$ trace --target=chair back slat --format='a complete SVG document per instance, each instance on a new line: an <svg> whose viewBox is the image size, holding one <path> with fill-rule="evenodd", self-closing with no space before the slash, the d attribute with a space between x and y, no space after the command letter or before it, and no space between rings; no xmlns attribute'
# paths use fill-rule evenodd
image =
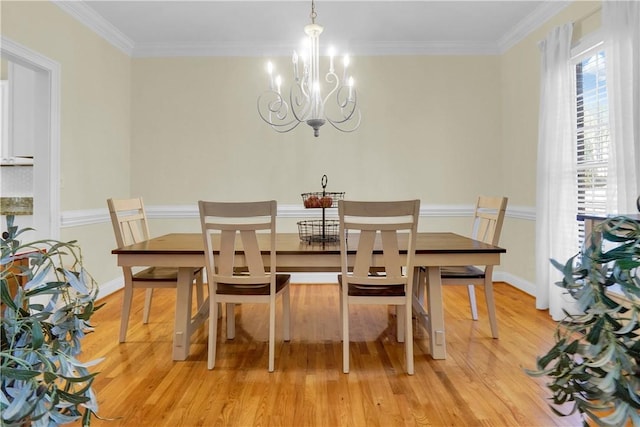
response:
<svg viewBox="0 0 640 427"><path fill-rule="evenodd" d="M388 277L393 280L402 276L402 271L403 261L400 255L398 244L397 230L386 230L381 231L385 272Z"/></svg>
<svg viewBox="0 0 640 427"><path fill-rule="evenodd" d="M355 259L353 269L353 275L363 277L368 275L372 262L373 253L376 235L377 234L375 230L361 230Z"/></svg>
<svg viewBox="0 0 640 427"><path fill-rule="evenodd" d="M474 218L472 230L472 238L493 245L497 245L499 241L507 205L508 201L508 197L494 197L480 196L477 201L474 213Z"/></svg>
<svg viewBox="0 0 640 427"><path fill-rule="evenodd" d="M219 261L216 265L215 257L211 256L211 264L218 275L225 276L232 276L233 274L235 260L236 232L235 230L220 230L220 242L219 253L218 257ZM215 228L209 228L209 241L215 232ZM210 252L213 253L213 246Z"/></svg>
<svg viewBox="0 0 640 427"><path fill-rule="evenodd" d="M242 244L244 251L245 259L250 275L265 275L265 270L263 260L257 238L257 234L255 230L242 230L240 233L242 240Z"/></svg>
<svg viewBox="0 0 640 427"><path fill-rule="evenodd" d="M367 202L340 200L339 205L341 261L342 280L347 283L362 285L397 285L411 287L415 252L415 237L419 212L420 200L415 200L391 202ZM355 234L358 239L358 244L353 265L349 265L349 258L347 254L347 239ZM382 264L385 270L385 274L373 275L369 273L374 269L379 270L380 265L374 265L374 252L380 248L382 261L375 264ZM398 232L408 233L408 247L406 253L400 253ZM403 269L407 274L403 275Z"/></svg>
<svg viewBox="0 0 640 427"><path fill-rule="evenodd" d="M253 202L215 202L199 201L199 207L207 260L207 268L210 280L216 283L223 283L229 285L242 285L271 283L272 292L275 292L275 228L277 209L277 201ZM258 238L258 231L267 234L270 247L268 260L269 272L265 266L263 255L264 248L260 248L260 242L265 241ZM235 263L239 253L242 253L243 265L248 268L238 275Z"/></svg>
<svg viewBox="0 0 640 427"><path fill-rule="evenodd" d="M128 246L149 239L150 237L147 219L142 198L134 198L130 199L108 199L107 202L116 240L118 247Z"/></svg>

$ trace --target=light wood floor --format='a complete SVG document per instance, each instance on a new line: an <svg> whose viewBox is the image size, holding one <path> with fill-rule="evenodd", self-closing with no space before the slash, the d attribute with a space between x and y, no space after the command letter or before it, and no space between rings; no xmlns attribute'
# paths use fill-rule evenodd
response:
<svg viewBox="0 0 640 427"><path fill-rule="evenodd" d="M351 311L351 374L342 374L337 286L333 285L292 285L292 341L283 343L281 329L276 334L276 373L267 372L267 312L264 306L247 304L237 307L237 338L231 342L219 336L216 370L206 370L207 328L203 327L193 336L189 360L178 362L171 361L171 336L173 327L174 291L156 290L150 324L142 325L143 290L136 292L127 343L118 344L119 315L122 296L120 292L105 298L106 305L94 317L96 332L85 337L82 360L106 357L96 370L101 371L94 383L100 406L100 415L116 421L93 421L98 426L406 426L581 426L579 417L557 418L547 406L548 393L542 379L533 379L524 374L523 367L534 367L536 356L551 347L554 326L546 311L535 310L533 298L501 282L495 285L501 338L491 339L482 291L477 289L480 321L471 321L465 287L451 286L445 288L445 312L448 355L447 360L437 361L428 356L429 337L421 326L415 329L415 376L405 375L403 365L403 346L395 340L395 318L387 307L357 306Z"/></svg>

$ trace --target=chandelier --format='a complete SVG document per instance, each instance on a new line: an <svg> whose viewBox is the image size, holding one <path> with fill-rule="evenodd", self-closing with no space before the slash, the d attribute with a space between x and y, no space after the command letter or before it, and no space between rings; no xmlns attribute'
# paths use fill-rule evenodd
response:
<svg viewBox="0 0 640 427"><path fill-rule="evenodd" d="M324 28L315 22L316 17L315 4L312 0L310 17L312 22L304 27L304 31L307 36L306 43L299 56L295 50L292 57L293 73L293 83L289 91L288 101L283 97L282 90L283 81L280 75L274 76L274 65L270 62L266 65L269 78L269 88L259 96L257 104L260 117L276 131L282 133L289 132L304 122L313 128L315 137L319 136L319 128L327 122L342 132L352 132L360 126L361 115L357 105L357 96L353 77L348 74L349 56L345 54L342 64L342 79L339 78L334 67L334 52L331 48L328 53L329 59L329 67L324 79L328 92L323 96L323 88L320 81L319 38Z"/></svg>

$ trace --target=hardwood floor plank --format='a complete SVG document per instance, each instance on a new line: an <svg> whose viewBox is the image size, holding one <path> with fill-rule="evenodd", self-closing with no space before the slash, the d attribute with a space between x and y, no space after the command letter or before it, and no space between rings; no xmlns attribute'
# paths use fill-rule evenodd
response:
<svg viewBox="0 0 640 427"><path fill-rule="evenodd" d="M396 322L393 310L385 306L354 306L350 314L351 373L342 374L342 352L337 287L333 285L291 285L292 341L282 342L281 305L277 305L276 372L267 372L267 308L261 305L245 304L236 307L236 339L226 340L226 319L219 320L216 369L207 370L207 329L202 326L193 336L188 360L177 362L170 360L175 291L160 289L155 292L150 324L142 325L141 318L144 292L135 293L127 343L118 344L119 317L122 295L117 293L105 298L106 306L93 317L96 331L84 339L82 361L105 356L94 383L100 406L100 415L116 421L94 420L94 426L382 426L541 426L580 426L579 417L557 418L547 406L544 380L527 377L522 368L534 366L536 356L552 346L555 324L546 313L535 309L533 298L505 284L496 283L495 292L501 338L491 338L483 293L477 292L480 321L471 321L465 287L445 287L444 292L448 356L447 360L434 360L428 355L429 343L427 332L416 324L414 328L415 375L407 376L404 370L404 346L396 340Z"/></svg>

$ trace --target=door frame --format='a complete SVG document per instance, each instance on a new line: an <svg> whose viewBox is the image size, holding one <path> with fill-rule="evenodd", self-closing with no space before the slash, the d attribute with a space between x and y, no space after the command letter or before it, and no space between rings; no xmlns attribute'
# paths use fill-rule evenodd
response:
<svg viewBox="0 0 640 427"><path fill-rule="evenodd" d="M37 75L37 105L36 124L39 136L34 145L34 203L33 226L37 238L59 239L60 235L60 107L61 68L60 64L2 35L0 47L0 54L3 58L34 70Z"/></svg>

